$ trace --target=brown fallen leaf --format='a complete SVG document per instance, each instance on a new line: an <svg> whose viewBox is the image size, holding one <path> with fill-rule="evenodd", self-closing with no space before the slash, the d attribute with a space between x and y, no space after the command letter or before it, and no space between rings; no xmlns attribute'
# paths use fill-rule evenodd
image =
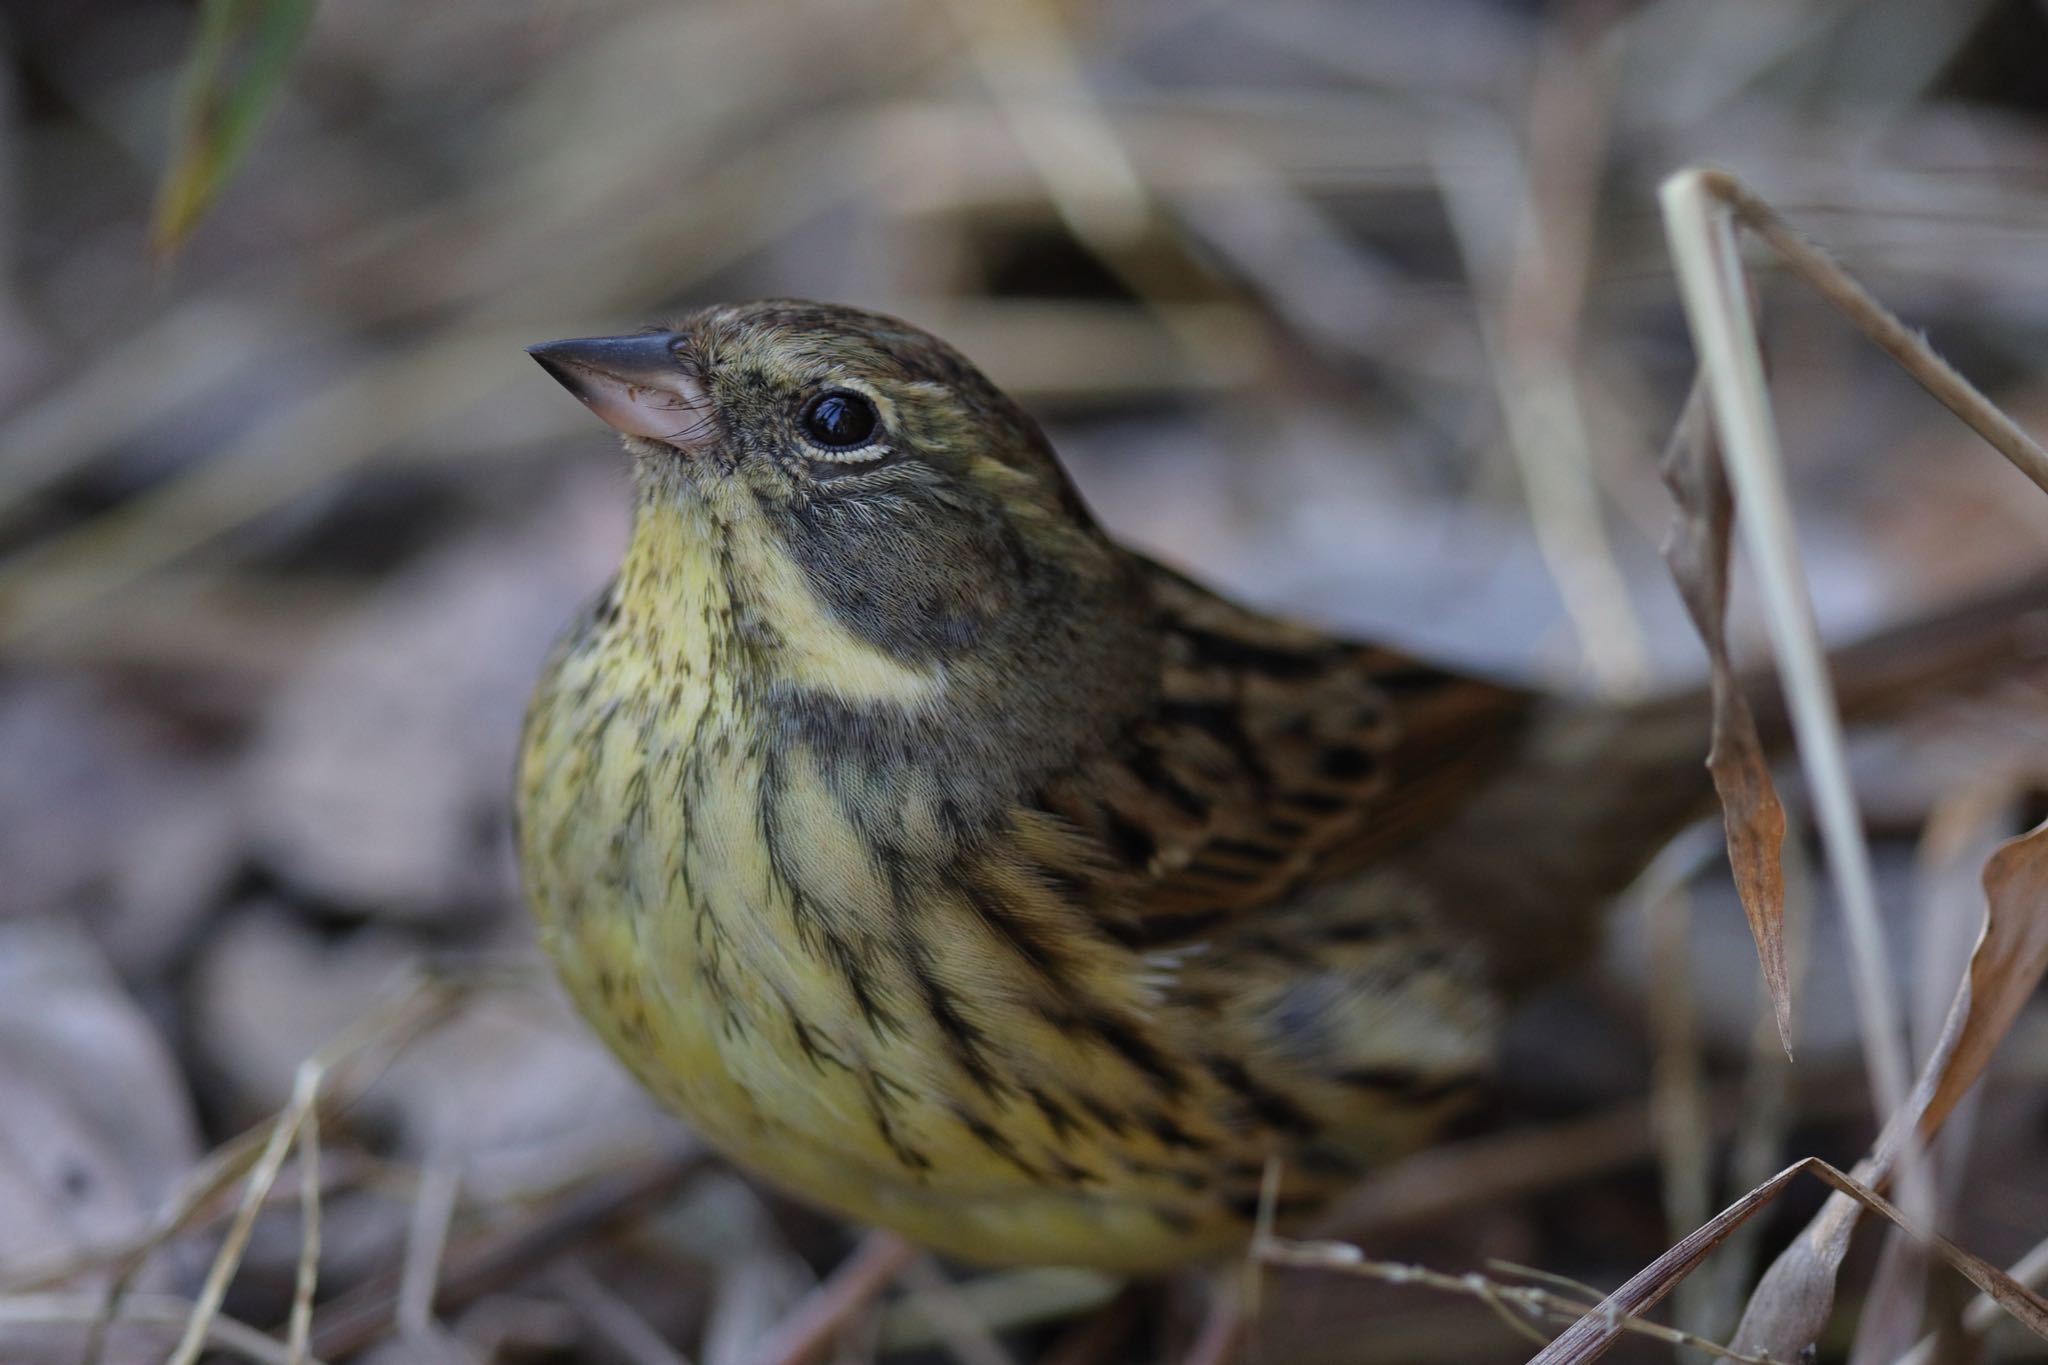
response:
<svg viewBox="0 0 2048 1365"><path fill-rule="evenodd" d="M1621 1335L1614 1315L1639 1315L1660 1301L1725 1238L1776 1197L1793 1176L1811 1170L1838 1190L1763 1276L1728 1347L1737 1353L1790 1360L1818 1337L1832 1310L1836 1276L1861 1212L1867 1207L1918 1233L1881 1195L1909 1146L1931 1136L1986 1066L1994 1047L2048 967L2048 822L2000 846L1986 867L1987 920L1939 1041L1904 1107L1894 1115L1869 1156L1847 1175L1810 1157L1754 1189L1669 1249L1533 1358L1530 1365L1574 1365L1600 1357ZM1921 1238L1929 1247L2027 1326L2048 1339L2048 1304L1990 1264L1940 1238Z"/></svg>
<svg viewBox="0 0 2048 1365"><path fill-rule="evenodd" d="M1754 716L1730 658L1725 631L1733 502L1701 382L1696 380L1674 434L1659 463L1663 478L1679 508L1679 517L1664 551L1667 563L1709 657L1712 727L1707 766L1722 806L1732 875L1748 919L1781 1041L1789 1057L1792 1050L1791 1000L1783 934L1783 875L1781 854L1786 822Z"/></svg>

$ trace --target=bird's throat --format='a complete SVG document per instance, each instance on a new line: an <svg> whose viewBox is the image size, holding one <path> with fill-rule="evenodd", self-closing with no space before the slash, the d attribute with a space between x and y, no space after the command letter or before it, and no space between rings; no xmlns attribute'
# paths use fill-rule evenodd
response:
<svg viewBox="0 0 2048 1365"><path fill-rule="evenodd" d="M696 660L744 693L812 694L852 705L897 707L912 713L930 705L946 683L943 663L900 660L859 635L837 618L752 498L736 490L715 502L654 495L641 497L615 597L648 634L643 651L653 666L664 660Z"/></svg>

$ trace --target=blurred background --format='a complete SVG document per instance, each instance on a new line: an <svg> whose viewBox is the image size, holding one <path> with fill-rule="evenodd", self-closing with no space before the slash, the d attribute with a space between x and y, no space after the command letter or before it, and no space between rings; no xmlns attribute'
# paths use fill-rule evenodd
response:
<svg viewBox="0 0 2048 1365"><path fill-rule="evenodd" d="M355 0L318 5L224 191L176 250L150 237L200 13L174 0L11 0L0 14L0 1356L77 1360L108 1280L125 1265L133 1318L97 1343L107 1359L163 1359L223 1235L233 1196L197 1200L190 1228L132 1259L210 1152L287 1104L300 1066L353 1026L371 1046L322 1080L322 1161L287 1165L225 1298L228 1315L274 1337L223 1349L264 1360L291 1307L307 1173L322 1192L315 1349L327 1360L738 1362L851 1244L850 1233L701 1158L565 1013L534 953L508 860L508 777L523 698L554 631L612 569L626 525L615 441L521 354L530 341L631 328L715 299L810 295L896 312L952 340L1044 421L1098 514L1125 539L1249 601L1559 688L1622 694L1696 679L1704 663L1657 553L1671 513L1654 467L1693 368L1654 202L1659 180L1695 160L1727 165L1833 252L2033 432L2048 430L2048 8L2034 0L1559 0L1208 3L925 0ZM1601 961L1519 1021L1500 1098L1446 1149L1367 1186L1337 1222L1373 1254L1460 1273L1511 1260L1609 1289L1762 1176L1809 1152L1849 1165L1872 1134L1834 917L1796 894L1798 1065L1760 1033L1754 954L1712 828L1675 846ZM1821 303L1759 260L1766 344L1817 603L1837 639L2011 578L2048 561L2048 503ZM1905 1000L1938 1018L1975 929L1974 872L2048 754L2040 690L1954 708L1858 749ZM1187 1292L921 1265L843 1350L856 1359L1105 1362L1172 1357L1197 1311ZM1522 1360L1534 1349L1479 1301L1329 1274L1269 1269L1253 1349L1302 1364ZM1944 1217L1964 1246L2006 1265L2048 1234L2048 1013L2035 1002L1952 1141ZM1758 1269L1820 1201L1799 1186L1683 1287L1669 1318L1724 1338ZM1853 1258L1823 1359L1846 1358L1878 1238ZM1994 1333L1982 1359L2038 1359L2039 1341ZM1633 1341L1612 1359L1671 1359L1671 1346Z"/></svg>

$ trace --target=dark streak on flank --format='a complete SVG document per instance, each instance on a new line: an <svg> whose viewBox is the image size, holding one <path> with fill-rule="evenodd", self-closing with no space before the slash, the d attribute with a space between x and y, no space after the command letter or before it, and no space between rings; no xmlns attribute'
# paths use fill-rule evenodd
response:
<svg viewBox="0 0 2048 1365"><path fill-rule="evenodd" d="M1052 1021L1065 1032L1092 1036L1115 1051L1137 1070L1146 1075L1165 1097L1176 1097L1186 1089L1186 1076L1134 1024L1106 1011L1097 1010L1083 1015L1069 1015L1056 1018Z"/></svg>
<svg viewBox="0 0 2048 1365"><path fill-rule="evenodd" d="M1223 1204L1232 1217L1245 1222L1253 1222L1260 1216L1262 1200L1258 1191L1225 1194ZM1276 1218L1293 1218L1317 1211L1322 1205L1322 1199L1315 1195L1282 1195L1274 1201L1273 1211Z"/></svg>
<svg viewBox="0 0 2048 1365"><path fill-rule="evenodd" d="M600 591L592 602L588 615L588 623L602 627L611 627L618 621L620 612L619 576L616 572Z"/></svg>
<svg viewBox="0 0 2048 1365"><path fill-rule="evenodd" d="M1239 1099L1254 1118L1277 1130L1298 1137L1312 1136L1319 1128L1317 1122L1289 1098L1255 1080L1242 1062L1235 1058L1219 1054L1212 1054L1202 1058L1206 1070Z"/></svg>
<svg viewBox="0 0 2048 1365"><path fill-rule="evenodd" d="M1010 1093L1010 1088L999 1076L984 1054L985 1034L960 1013L951 996L933 975L926 955L920 952L910 960L913 974L927 1009L946 1040L949 1052L976 1087L992 1099L1002 1099Z"/></svg>
<svg viewBox="0 0 2048 1365"><path fill-rule="evenodd" d="M827 929L824 933L825 959L847 987L864 1022L877 1032L899 1037L904 1033L901 1021L876 998L868 983L866 968L844 937Z"/></svg>
<svg viewBox="0 0 2048 1365"><path fill-rule="evenodd" d="M1162 1145L1173 1149L1200 1152L1214 1151L1214 1143L1190 1133L1171 1116L1160 1111L1151 1111L1141 1116L1145 1127Z"/></svg>
<svg viewBox="0 0 2048 1365"><path fill-rule="evenodd" d="M1034 864L1031 869L1034 876L1049 890L1068 905L1084 908L1093 903L1095 896L1094 888L1085 878L1071 871L1042 864Z"/></svg>
<svg viewBox="0 0 2048 1365"><path fill-rule="evenodd" d="M787 778L781 757L772 745L761 752L759 808L759 825L770 870L783 889L800 945L813 952L820 950L817 918L804 887L796 860L791 857L783 826L782 796Z"/></svg>
<svg viewBox="0 0 2048 1365"><path fill-rule="evenodd" d="M785 1007L795 1040L807 1061L822 1074L827 1063L844 1071L852 1070L847 1063L821 1041L813 1029L785 1002Z"/></svg>
<svg viewBox="0 0 2048 1365"><path fill-rule="evenodd" d="M1021 959L1049 986L1062 995L1067 994L1066 972L1071 968L1064 951L1050 936L1044 934L979 880L964 859L955 862L947 881L960 890L962 897L993 935Z"/></svg>
<svg viewBox="0 0 2048 1365"><path fill-rule="evenodd" d="M911 1145L898 1134L886 1108L882 1088L878 1084L863 1087L863 1093L871 1118L884 1142L896 1159L907 1169L921 1176L931 1171L933 1163L920 1150ZM869 1072L870 1078L879 1082L879 1075Z"/></svg>
<svg viewBox="0 0 2048 1365"><path fill-rule="evenodd" d="M1065 1142L1079 1129L1079 1122L1072 1111L1038 1087L1027 1085L1024 1090L1045 1121L1056 1141Z"/></svg>
<svg viewBox="0 0 2048 1365"><path fill-rule="evenodd" d="M1186 1191L1195 1192L1206 1190L1213 1182L1207 1172L1167 1166L1119 1154L1118 1165L1127 1172L1142 1178L1171 1183Z"/></svg>
<svg viewBox="0 0 2048 1365"><path fill-rule="evenodd" d="M1034 1182L1043 1183L1047 1181L1047 1174L1025 1159L1008 1137L992 1124L964 1111L956 1111L955 1116L974 1137L992 1152L1018 1169Z"/></svg>
<svg viewBox="0 0 2048 1365"><path fill-rule="evenodd" d="M1083 1094L1079 1098L1079 1103L1100 1126L1114 1136L1122 1137L1131 1131L1132 1120L1095 1096Z"/></svg>
<svg viewBox="0 0 2048 1365"><path fill-rule="evenodd" d="M992 1099L1000 1099L1011 1092L985 1054L986 1034L962 1013L953 996L937 976L930 949L919 931L915 890L909 879L909 858L903 851L881 840L870 840L870 850L886 874L895 918L898 955L909 971L926 1011L945 1040L949 1055L975 1086Z"/></svg>

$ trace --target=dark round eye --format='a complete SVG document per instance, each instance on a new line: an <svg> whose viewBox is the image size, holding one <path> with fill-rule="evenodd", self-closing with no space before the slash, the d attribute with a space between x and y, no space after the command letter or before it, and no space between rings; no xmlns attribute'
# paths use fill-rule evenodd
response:
<svg viewBox="0 0 2048 1365"><path fill-rule="evenodd" d="M879 417L873 402L862 394L844 390L831 390L812 399L803 410L800 419L806 437L820 446L832 449L846 449L864 444L872 439L879 425Z"/></svg>

